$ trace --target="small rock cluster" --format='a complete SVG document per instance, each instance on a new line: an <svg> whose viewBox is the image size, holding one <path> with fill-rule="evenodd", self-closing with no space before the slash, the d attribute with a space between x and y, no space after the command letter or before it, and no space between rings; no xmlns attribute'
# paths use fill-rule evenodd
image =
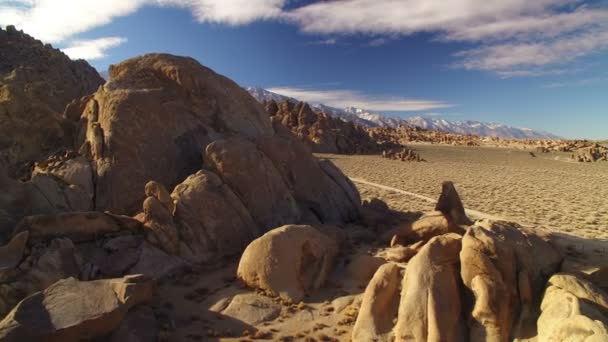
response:
<svg viewBox="0 0 608 342"><path fill-rule="evenodd" d="M394 160L424 162L422 161L426 161L420 156L420 154L409 148L404 147L402 148L395 148L387 150L382 150L382 157Z"/></svg>
<svg viewBox="0 0 608 342"><path fill-rule="evenodd" d="M418 127L402 126L396 127L380 127L366 128L370 136L379 143L399 145L405 145L409 143L425 143L449 145L460 146L479 146L481 141L480 136L470 135L465 135L440 131L427 130Z"/></svg>

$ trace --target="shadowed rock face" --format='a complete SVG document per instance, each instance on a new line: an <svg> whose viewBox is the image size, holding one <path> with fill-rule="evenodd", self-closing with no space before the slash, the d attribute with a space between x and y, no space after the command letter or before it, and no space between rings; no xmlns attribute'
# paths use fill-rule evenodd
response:
<svg viewBox="0 0 608 342"><path fill-rule="evenodd" d="M66 122L62 117L63 110L70 101L78 99L95 91L104 82L96 70L83 60L72 61L60 51L29 36L9 25L5 30L0 29L0 93L0 163L7 167L11 176L27 175L27 164L44 156L55 149L70 145L69 133L66 129Z"/></svg>
<svg viewBox="0 0 608 342"><path fill-rule="evenodd" d="M154 180L170 188L202 167L201 153L206 145L215 140L237 135L250 139L262 134L274 134L269 119L261 106L234 82L201 65L193 59L168 55L151 54L128 60L110 68L110 80L87 102L81 117L81 129L76 142L76 148L93 159L97 169L96 209L117 212L132 212L140 205L143 198L141 191L149 180Z"/></svg>
<svg viewBox="0 0 608 342"><path fill-rule="evenodd" d="M30 341L34 340L55 341L75 341L103 336L116 329L129 309L134 306L151 300L154 288L154 283L140 275L132 275L123 278L83 282L70 278L59 281L48 288L29 297L20 302L0 323L0 339L4 341Z"/></svg>

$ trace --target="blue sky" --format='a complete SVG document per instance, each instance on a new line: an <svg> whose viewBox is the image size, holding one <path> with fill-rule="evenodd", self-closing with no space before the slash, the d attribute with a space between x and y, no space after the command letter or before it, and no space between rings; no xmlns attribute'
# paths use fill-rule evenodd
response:
<svg viewBox="0 0 608 342"><path fill-rule="evenodd" d="M62 49L73 58L85 58L100 71L129 57L151 52L164 52L190 56L244 86L260 86L302 99L337 106L353 105L389 114L406 116L425 115L453 120L491 121L544 130L566 137L608 138L608 2L571 0L451 0L352 0L315 2L291 0L0 0L0 26L12 24L40 39Z"/></svg>

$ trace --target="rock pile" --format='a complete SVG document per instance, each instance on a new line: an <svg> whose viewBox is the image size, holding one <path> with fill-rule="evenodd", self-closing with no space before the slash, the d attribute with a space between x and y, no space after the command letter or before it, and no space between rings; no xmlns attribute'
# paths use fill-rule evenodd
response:
<svg viewBox="0 0 608 342"><path fill-rule="evenodd" d="M479 146L481 141L481 137L472 135L465 135L440 131L427 130L418 127L402 126L396 127L380 127L366 128L371 138L381 144L391 144L399 146L411 143L425 143L449 145L460 146Z"/></svg>
<svg viewBox="0 0 608 342"><path fill-rule="evenodd" d="M0 324L0 333L6 340L41 339L70 341L105 336L118 329L121 321L131 306L149 301L149 296L140 300L130 294L131 284L115 288L122 280L104 280L138 274L157 280L186 265L204 265L241 253L248 243L273 228L287 224L341 224L358 219L361 199L354 185L329 161L316 159L307 147L278 122L272 123L264 108L232 81L202 66L193 59L152 53L111 67L109 81L90 96L78 93L66 108L62 120L71 133L67 146L55 153L33 154L32 173L19 182L2 171L3 193L0 197L0 225L5 246L0 248L0 315L8 314ZM310 257L321 251L311 240L302 244L302 268L310 266ZM69 290L74 295L85 298L80 292L90 292L102 306L91 306L88 301L75 302L64 292ZM321 285L320 275L304 279L302 290ZM333 240L325 238L328 250L320 257L326 265L331 262ZM72 303L68 313L54 312L66 301ZM39 315L46 310L50 316L45 323ZM1 38L17 34L10 28ZM123 280L130 284L135 277Z"/></svg>
<svg viewBox="0 0 608 342"><path fill-rule="evenodd" d="M72 101L95 91L104 82L96 70L83 60L72 61L61 51L39 41L22 32L16 30L14 26L7 26L6 30L0 29L0 113L0 163L12 177L29 177L32 162L46 157L48 153L53 152L57 149L71 145L71 133L69 125L62 116L65 107Z"/></svg>
<svg viewBox="0 0 608 342"><path fill-rule="evenodd" d="M334 118L323 113L315 113L308 104L303 102L295 104L287 100L279 104L272 100L263 104L274 122L278 122L293 132L299 139L303 141L311 148L313 152L324 153L349 154L365 154L378 152L380 149L379 145L369 136L365 129L349 121L344 121L338 118Z"/></svg>
<svg viewBox="0 0 608 342"><path fill-rule="evenodd" d="M416 152L412 149L405 147L401 148L394 148L387 150L382 150L382 157L394 160L409 161L413 161L420 162L425 161L420 155L420 154Z"/></svg>

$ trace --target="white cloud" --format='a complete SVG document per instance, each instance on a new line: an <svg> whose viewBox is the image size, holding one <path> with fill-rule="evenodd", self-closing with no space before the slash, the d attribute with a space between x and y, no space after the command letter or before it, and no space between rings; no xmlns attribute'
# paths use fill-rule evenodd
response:
<svg viewBox="0 0 608 342"><path fill-rule="evenodd" d="M408 35L421 32L435 33L438 41L459 41L477 43L480 47L462 52L455 57L461 58L457 65L469 70L492 71L503 77L539 75L544 71L528 68L562 64L607 48L608 22L608 8L587 6L582 0L449 0L344 0L316 3L301 7L286 13L287 18L301 27L304 32L323 34L364 34L376 36L383 36Z"/></svg>
<svg viewBox="0 0 608 342"><path fill-rule="evenodd" d="M269 91L315 104L321 103L330 106L342 108L350 106L371 110L386 111L418 111L452 107L453 105L445 102L419 99L397 98L388 98L369 96L357 91L351 90L322 90L302 88L282 87L273 87L268 89Z"/></svg>
<svg viewBox="0 0 608 342"><path fill-rule="evenodd" d="M608 30L599 32L593 31L577 34L573 36L539 42L513 42L490 45L468 50L457 54L462 59L457 65L469 70L483 70L508 72L517 67L538 67L548 65L562 64L570 62L577 58L608 47Z"/></svg>
<svg viewBox="0 0 608 342"><path fill-rule="evenodd" d="M278 17L282 12L282 8L287 0L155 0L162 5L175 6L189 9L198 21L203 22L225 23L231 25L238 25L247 24L257 20L264 20Z"/></svg>
<svg viewBox="0 0 608 342"><path fill-rule="evenodd" d="M71 39L81 33L106 24L119 17L131 14L145 6L165 6L187 9L197 21L237 25L243 25L259 20L280 20L297 25L302 31L325 36L318 41L333 44L340 35L370 35L370 46L378 46L393 38L423 32L434 34L437 42L452 41L472 43L477 47L466 50L455 56L458 60L455 65L470 70L481 70L495 73L502 77L530 76L543 74L545 69L555 69L555 65L569 63L579 58L607 48L608 22L608 4L604 1L572 0L358 0L322 1L297 7L286 8L287 0L0 0L0 25L12 24L44 42L59 43Z"/></svg>
<svg viewBox="0 0 608 342"><path fill-rule="evenodd" d="M43 41L53 43L61 42L78 34L109 23L116 18L128 15L147 5L152 6L167 6L184 8L190 10L196 19L201 22L226 23L232 25L246 24L256 20L274 18L281 14L281 9L286 0L76 0L0 0L0 25L12 25Z"/></svg>
<svg viewBox="0 0 608 342"><path fill-rule="evenodd" d="M80 40L74 41L66 48L61 50L72 59L82 59L93 60L102 58L106 56L106 50L117 46L126 42L128 39L121 37L106 37L90 40Z"/></svg>
<svg viewBox="0 0 608 342"><path fill-rule="evenodd" d="M110 23L114 18L132 13L144 4L145 0L107 0L103 1L87 0L32 0L16 2L11 1L0 4L0 25L7 25L11 24L31 35L45 42L55 43L63 41L68 38L96 27Z"/></svg>

